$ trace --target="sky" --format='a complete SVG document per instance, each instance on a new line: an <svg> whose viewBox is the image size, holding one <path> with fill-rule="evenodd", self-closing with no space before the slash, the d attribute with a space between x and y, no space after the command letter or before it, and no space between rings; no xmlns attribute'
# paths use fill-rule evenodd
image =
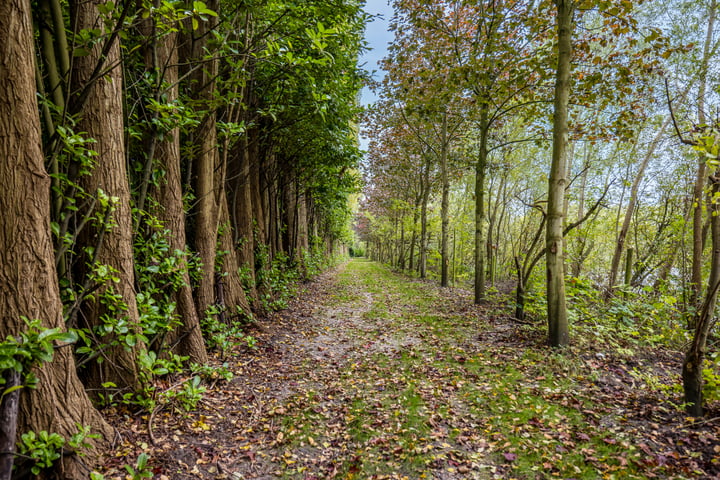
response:
<svg viewBox="0 0 720 480"><path fill-rule="evenodd" d="M377 63L387 54L387 47L393 38L393 33L388 31L389 22L392 15L392 7L388 5L390 0L366 0L365 11L371 15L376 16L366 27L365 38L368 43L369 50L360 58L360 64L364 69L374 73L373 78L381 81L383 73ZM376 97L366 86L361 93L361 101L362 105L367 105L374 102ZM367 150L368 140L360 134L360 145L362 149Z"/></svg>

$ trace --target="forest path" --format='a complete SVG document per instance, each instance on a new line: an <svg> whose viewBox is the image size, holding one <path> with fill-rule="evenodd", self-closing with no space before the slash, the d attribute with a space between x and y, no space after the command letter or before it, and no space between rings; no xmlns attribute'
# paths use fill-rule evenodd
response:
<svg viewBox="0 0 720 480"><path fill-rule="evenodd" d="M448 310L448 305L438 305L440 290L432 285L394 274L375 263L364 260L354 260L313 282L289 309L276 315L270 322L269 331L259 337L261 357L256 361L273 366L259 384L257 378L239 379L257 398L256 425L247 425L241 433L247 439L238 448L248 448L245 460L226 467L238 478L292 478L313 479L336 478L433 478L444 479L489 478L488 471L497 469L485 463L486 440L478 435L478 424L469 417L468 406L454 397L467 372L460 366L466 351L459 345L478 335L471 322L464 321L466 329L457 328L451 335L447 327L466 316L469 307L465 301L458 302L459 311ZM443 317L442 325L435 324L439 316ZM454 407L468 415L464 418Z"/></svg>
<svg viewBox="0 0 720 480"><path fill-rule="evenodd" d="M165 410L154 417L154 445L143 444L147 422L134 420L124 444L116 456L132 462L132 447L151 452L151 464L157 479L378 479L632 478L710 478L716 438L712 425L699 433L677 428L682 415L662 405L665 400L633 372L662 368L659 356L624 361L588 347L564 352L549 351L541 328L514 323L502 312L510 310L504 305L473 306L469 293L406 277L368 260L353 260L308 283L288 308L258 323L256 349L241 348L224 360L236 376L229 382L219 381L210 387L197 410L188 414ZM669 474L677 468L682 477Z"/></svg>

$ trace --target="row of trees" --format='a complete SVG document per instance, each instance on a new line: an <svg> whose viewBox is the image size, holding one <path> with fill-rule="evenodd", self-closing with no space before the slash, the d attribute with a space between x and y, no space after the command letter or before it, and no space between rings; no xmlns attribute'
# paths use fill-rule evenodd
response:
<svg viewBox="0 0 720 480"><path fill-rule="evenodd" d="M84 461L89 465L113 439L113 432L90 401L117 399L147 407L149 383L171 365L207 363L209 347L225 348L226 334L259 313L276 306L289 278L311 274L323 257L338 251L349 237L348 197L357 189L356 98L363 79L357 65L365 17L359 2L351 0L294 2L221 0L178 2L159 0L123 1L11 0L0 5L0 91L0 206L0 283L3 393L1 416L18 421L2 426L2 476L8 479L16 433L47 431L69 438L79 430L99 435L87 439L96 447ZM66 456L61 477L88 478L81 456ZM30 365L42 364L32 382ZM73 343L64 345L47 343L57 339Z"/></svg>
<svg viewBox="0 0 720 480"><path fill-rule="evenodd" d="M707 113L717 101L715 1L596 2L590 1L478 1L474 2L395 0L394 41L384 65L388 75L377 88L381 99L368 115L367 128L371 134L364 217L357 228L375 258L426 276L435 271L442 286L465 280L473 283L476 304L486 300L489 288L514 287L516 317L523 322L538 291L544 295L550 345L561 346L569 343L565 285L595 285L608 302L619 292L654 290L660 299L680 298L682 318L695 332L683 369L686 399L692 413L700 415L707 342L714 316L718 284L714 226L717 220L714 170L717 164L717 122ZM623 257L627 266L624 284L618 281ZM545 281L536 267L545 259Z"/></svg>

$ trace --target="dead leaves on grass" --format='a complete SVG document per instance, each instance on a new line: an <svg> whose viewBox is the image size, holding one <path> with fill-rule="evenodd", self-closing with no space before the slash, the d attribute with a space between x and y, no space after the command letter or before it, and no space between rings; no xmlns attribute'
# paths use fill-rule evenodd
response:
<svg viewBox="0 0 720 480"><path fill-rule="evenodd" d="M309 285L307 293L286 311L269 318L257 334L259 350L242 354L232 366L237 377L229 383L221 383L207 393L197 412L186 416L163 411L156 420L157 446L144 445L151 453L156 476L182 480L191 478L240 480L254 478L347 479L598 478L666 478L678 475L705 479L720 473L717 422L694 429L668 404L669 394L642 387L626 360L584 351L549 353L542 344L542 334L530 327L510 324L488 307L472 307L467 296L419 282L408 282L368 263L350 272ZM124 461L137 453L136 442L148 442L143 422L128 415L117 419L127 441L116 453Z"/></svg>

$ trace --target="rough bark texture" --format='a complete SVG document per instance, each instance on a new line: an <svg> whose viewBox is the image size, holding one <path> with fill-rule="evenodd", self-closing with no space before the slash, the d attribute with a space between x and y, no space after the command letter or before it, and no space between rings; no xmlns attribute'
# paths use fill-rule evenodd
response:
<svg viewBox="0 0 720 480"><path fill-rule="evenodd" d="M172 251L186 249L185 216L183 203L181 177L179 127L165 134L162 140L158 139L155 151L157 163L164 171L163 181L155 195L160 206L157 216L168 232L167 239ZM168 338L168 343L175 352L183 356L189 356L191 362L205 364L208 358L196 308L193 299L189 276L187 272L183 276L184 285L179 288L174 296L178 315L182 323ZM167 84L172 86L166 91L168 104L178 99L178 72L177 68L178 58L176 45L177 33L171 33L157 40L156 53L159 70Z"/></svg>
<svg viewBox="0 0 720 480"><path fill-rule="evenodd" d="M214 96L218 63L217 59L205 59L208 38L217 21L214 16L201 23L194 33L188 51L184 51L189 62L203 62L203 68L199 69L190 76L192 94L199 110L204 111L204 116L194 133L194 150L192 155L193 189L196 199L196 207L194 213L193 247L197 251L202 263L200 280L195 295L198 314L202 317L207 309L215 303L215 290L214 279L218 232L218 220L219 200L224 193L223 182L216 181L216 175L223 177L217 143L216 114L211 104ZM217 11L217 1L207 1L207 8Z"/></svg>
<svg viewBox="0 0 720 480"><path fill-rule="evenodd" d="M3 213L0 217L0 338L18 334L25 326L20 317L39 318L46 328L64 328L50 233L49 178L44 169L40 140L40 131L34 81L33 54L30 2L23 0L8 0L0 3L0 209ZM37 370L38 389L23 391L20 399L18 432L46 430L68 436L76 431L75 423L91 426L94 432L103 436L94 443L98 448L89 452L87 457L67 456L58 477L68 479L87 478L88 472L84 464L93 464L101 450L107 447L114 433L91 404L77 376L73 356L69 347L56 350L53 361Z"/></svg>
<svg viewBox="0 0 720 480"><path fill-rule="evenodd" d="M107 73L94 80L90 78L99 61L102 45L98 44L88 56L75 58L73 73L73 85L83 87L92 81L84 107L81 111L77 129L95 140L93 148L98 154L95 167L90 175L83 176L78 180L88 194L95 195L101 190L110 197L117 197L116 207L111 219L113 225L112 229L102 234L100 229L88 225L78 239L82 246L97 248L96 259L98 264L108 265L117 270L120 281L112 286L128 308L123 314L131 326L139 323L134 286L134 274L130 196L125 154L122 93L122 73L119 66L120 56L120 46L117 37L108 53L103 70ZM103 382L112 382L120 388L136 389L139 384L136 356L140 345L130 348L120 345L104 350L102 363L90 362L84 374L87 388L100 388ZM98 10L99 0L77 3L75 31L94 28L104 29ZM99 302L90 300L84 303L81 313L80 324L91 328L102 323L102 316L108 314L117 318L118 312L111 312ZM102 242L98 247L98 240L102 235Z"/></svg>
<svg viewBox="0 0 720 480"><path fill-rule="evenodd" d="M297 200L297 214L298 218L297 231L297 240L296 247L301 256L308 252L310 244L309 241L309 220L307 204L307 194L301 190L300 185L297 188L298 195Z"/></svg>
<svg viewBox="0 0 720 480"><path fill-rule="evenodd" d="M475 266L474 293L474 303L479 304L485 299L485 285L486 281L485 274L484 238L485 208L485 182L487 163L488 110L488 105L481 105L480 122L480 142L478 158L476 165L475 180L475 234L474 257Z"/></svg>
<svg viewBox="0 0 720 480"><path fill-rule="evenodd" d="M568 106L569 102L573 20L573 0L556 0L558 36L558 66L556 76L554 103L553 136L553 151L548 186L548 201L546 243L546 269L549 343L553 347L566 346L569 342L568 323L566 306L564 276L564 258L563 251L564 195L567 182L566 177L568 130Z"/></svg>
<svg viewBox="0 0 720 480"><path fill-rule="evenodd" d="M238 142L236 153L232 163L233 170L229 172L229 176L232 180L232 199L230 207L233 213L233 224L239 265L243 270L246 276L245 280L249 298L254 306L259 304L259 298L255 284L256 280L254 258L254 250L255 246L254 233L253 209L250 168L250 156L248 136L244 135Z"/></svg>
<svg viewBox="0 0 720 480"><path fill-rule="evenodd" d="M223 289L225 304L231 318L241 313L249 317L252 313L239 276L239 269L238 258L229 217L226 197L222 197L219 212L220 231L219 242L222 253L222 263L219 269L223 275Z"/></svg>
<svg viewBox="0 0 720 480"><path fill-rule="evenodd" d="M263 163L260 151L260 141L258 131L254 129L248 133L248 142L249 179L250 194L252 205L252 223L254 230L255 246L268 243L269 221L269 213L266 215L268 209L267 194L267 183L263 174L267 172L267 168L263 168Z"/></svg>

